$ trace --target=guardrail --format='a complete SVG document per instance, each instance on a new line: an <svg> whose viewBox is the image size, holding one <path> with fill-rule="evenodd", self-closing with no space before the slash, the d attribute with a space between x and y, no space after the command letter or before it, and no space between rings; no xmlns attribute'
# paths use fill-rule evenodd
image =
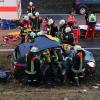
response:
<svg viewBox="0 0 100 100"><path fill-rule="evenodd" d="M15 50L13 49L0 49L0 52L13 52ZM100 47L96 47L98 48L85 48L83 49L90 50L100 50Z"/></svg>

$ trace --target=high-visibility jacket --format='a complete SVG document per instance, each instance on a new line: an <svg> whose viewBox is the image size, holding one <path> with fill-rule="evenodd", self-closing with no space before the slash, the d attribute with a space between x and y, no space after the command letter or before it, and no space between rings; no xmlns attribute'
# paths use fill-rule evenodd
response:
<svg viewBox="0 0 100 100"><path fill-rule="evenodd" d="M76 53L74 57L73 58L73 62L72 71L77 74L80 73L84 72L85 70L83 63L84 65L84 55L86 55L82 52L84 51Z"/></svg>
<svg viewBox="0 0 100 100"><path fill-rule="evenodd" d="M32 74L36 74L40 68L40 63L38 58L37 60L37 57L32 55L30 52L29 54L27 54L25 55L26 61L26 67L25 71L26 73L31 75Z"/></svg>

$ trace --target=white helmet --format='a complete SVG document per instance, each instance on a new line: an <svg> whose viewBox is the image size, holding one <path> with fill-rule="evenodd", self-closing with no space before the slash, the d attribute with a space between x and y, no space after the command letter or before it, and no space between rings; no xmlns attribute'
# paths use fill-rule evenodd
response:
<svg viewBox="0 0 100 100"><path fill-rule="evenodd" d="M66 34L67 33L71 32L71 28L70 27L66 27L65 30Z"/></svg>
<svg viewBox="0 0 100 100"><path fill-rule="evenodd" d="M26 14L24 17L24 20L29 20L29 18Z"/></svg>
<svg viewBox="0 0 100 100"><path fill-rule="evenodd" d="M31 32L30 34L31 38L33 35L33 37L37 35L33 32Z"/></svg>
<svg viewBox="0 0 100 100"><path fill-rule="evenodd" d="M34 15L32 13L28 13L28 16L31 17Z"/></svg>
<svg viewBox="0 0 100 100"><path fill-rule="evenodd" d="M90 61L90 62L87 63L89 66L93 68L94 66L95 68L95 62Z"/></svg>
<svg viewBox="0 0 100 100"><path fill-rule="evenodd" d="M53 19L49 19L48 24L49 25L53 24L54 20L53 22Z"/></svg>
<svg viewBox="0 0 100 100"><path fill-rule="evenodd" d="M61 21L60 19L59 25L61 26L65 24L66 23L64 19L62 19Z"/></svg>
<svg viewBox="0 0 100 100"><path fill-rule="evenodd" d="M39 51L37 47L32 47L30 51L31 52L35 53Z"/></svg>
<svg viewBox="0 0 100 100"><path fill-rule="evenodd" d="M39 12L37 12L36 11L35 16L39 16Z"/></svg>
<svg viewBox="0 0 100 100"><path fill-rule="evenodd" d="M80 50L83 50L81 46L80 45L76 45L75 44L74 49L76 52Z"/></svg>
<svg viewBox="0 0 100 100"><path fill-rule="evenodd" d="M29 2L29 5L32 6L33 4L33 2Z"/></svg>
<svg viewBox="0 0 100 100"><path fill-rule="evenodd" d="M43 33L45 32L41 31L37 33L38 36L41 35L45 34Z"/></svg>

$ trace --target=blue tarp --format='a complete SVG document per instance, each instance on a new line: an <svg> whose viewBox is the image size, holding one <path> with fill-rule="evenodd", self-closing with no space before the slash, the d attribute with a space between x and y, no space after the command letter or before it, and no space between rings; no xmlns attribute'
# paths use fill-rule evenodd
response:
<svg viewBox="0 0 100 100"><path fill-rule="evenodd" d="M85 56L85 61L90 61L95 62L95 60L93 56L92 52L85 50L84 50L86 55Z"/></svg>
<svg viewBox="0 0 100 100"><path fill-rule="evenodd" d="M61 45L57 42L48 38L45 36L39 36L41 37L37 37L35 40L34 44L33 45L37 47L39 50L40 51L50 48L57 47Z"/></svg>
<svg viewBox="0 0 100 100"><path fill-rule="evenodd" d="M22 57L27 53L29 52L31 46L34 46L38 48L40 52L41 51L49 48L57 47L61 45L57 42L48 38L45 36L40 36L38 37L37 37L33 43L24 43L19 45L19 53L20 57Z"/></svg>

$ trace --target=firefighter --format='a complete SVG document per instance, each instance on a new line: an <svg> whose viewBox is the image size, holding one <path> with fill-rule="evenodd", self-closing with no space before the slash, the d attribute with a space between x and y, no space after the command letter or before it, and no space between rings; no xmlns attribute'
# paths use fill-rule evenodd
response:
<svg viewBox="0 0 100 100"><path fill-rule="evenodd" d="M79 45L75 45L74 48L75 53L72 59L73 61L72 71L77 73L81 73L85 71L84 64L83 66L84 62L85 52L84 52L82 47ZM79 68L78 69L78 67L79 67Z"/></svg>
<svg viewBox="0 0 100 100"><path fill-rule="evenodd" d="M76 45L72 48L74 48L73 51L72 55L71 53L71 58L69 60L69 67L70 65L69 70L70 70L68 74L70 76L67 76L71 79L69 80L74 82L76 76L80 75L80 77L83 76L85 69L84 65L85 53L83 49L80 45Z"/></svg>
<svg viewBox="0 0 100 100"><path fill-rule="evenodd" d="M68 25L67 22L63 19L59 21L59 28L60 34L59 32L60 40L62 40L63 39L63 35L65 31L65 28L69 26Z"/></svg>
<svg viewBox="0 0 100 100"><path fill-rule="evenodd" d="M47 29L47 23L48 23L46 18L44 18L42 22L42 30L46 31Z"/></svg>
<svg viewBox="0 0 100 100"><path fill-rule="evenodd" d="M94 40L94 35L96 22L96 15L94 14L90 14L88 20L88 26L85 36L86 41L87 40L89 35L90 35L91 39Z"/></svg>
<svg viewBox="0 0 100 100"><path fill-rule="evenodd" d="M85 16L85 20L87 26L88 24L88 23L89 11L86 11Z"/></svg>
<svg viewBox="0 0 100 100"><path fill-rule="evenodd" d="M62 43L67 44L74 45L74 36L71 28L70 27L66 27L65 31L63 35Z"/></svg>
<svg viewBox="0 0 100 100"><path fill-rule="evenodd" d="M61 64L63 63L61 63L63 60L63 52L61 48L52 48L51 50L50 48L50 52L51 64L50 69L52 73L51 74L52 81L56 83L57 84L62 84L63 82L63 78L64 80L61 69Z"/></svg>
<svg viewBox="0 0 100 100"><path fill-rule="evenodd" d="M31 31L33 29L34 25L34 20L35 16L31 13L28 13L28 16L30 20L31 26Z"/></svg>
<svg viewBox="0 0 100 100"><path fill-rule="evenodd" d="M27 13L32 13L34 16L35 12L35 7L33 2L29 2L29 4L27 8Z"/></svg>
<svg viewBox="0 0 100 100"><path fill-rule="evenodd" d="M63 19L59 21L59 31L62 33L64 33L65 29L68 25L66 21Z"/></svg>
<svg viewBox="0 0 100 100"><path fill-rule="evenodd" d="M80 36L81 34L80 29L76 23L73 28L74 41L74 42L77 46L79 43Z"/></svg>
<svg viewBox="0 0 100 100"><path fill-rule="evenodd" d="M73 27L75 23L75 17L73 13L73 11L68 17L68 19L67 19L69 27L73 28Z"/></svg>
<svg viewBox="0 0 100 100"><path fill-rule="evenodd" d="M26 39L26 42L34 42L35 36L36 38L36 33L32 32L31 32L27 35Z"/></svg>
<svg viewBox="0 0 100 100"><path fill-rule="evenodd" d="M51 35L53 37L57 36L58 32L58 28L54 20L52 18L48 20L48 25L46 26L48 26L47 30L49 35Z"/></svg>
<svg viewBox="0 0 100 100"><path fill-rule="evenodd" d="M25 42L25 36L29 33L27 32L31 31L31 24L28 16L25 15L23 19L20 24L21 28L21 33L20 31L22 39L21 43Z"/></svg>
<svg viewBox="0 0 100 100"><path fill-rule="evenodd" d="M41 27L42 19L40 16L39 12L36 12L34 17L33 20L33 24L34 22L33 27L33 31L35 32L39 32Z"/></svg>
<svg viewBox="0 0 100 100"><path fill-rule="evenodd" d="M29 53L25 55L26 62L26 66L25 71L26 75L28 78L28 80L34 81L34 80L38 82L40 82L42 78L42 76L40 68L40 61L39 57L40 57L38 48L37 47L33 47L31 48Z"/></svg>

